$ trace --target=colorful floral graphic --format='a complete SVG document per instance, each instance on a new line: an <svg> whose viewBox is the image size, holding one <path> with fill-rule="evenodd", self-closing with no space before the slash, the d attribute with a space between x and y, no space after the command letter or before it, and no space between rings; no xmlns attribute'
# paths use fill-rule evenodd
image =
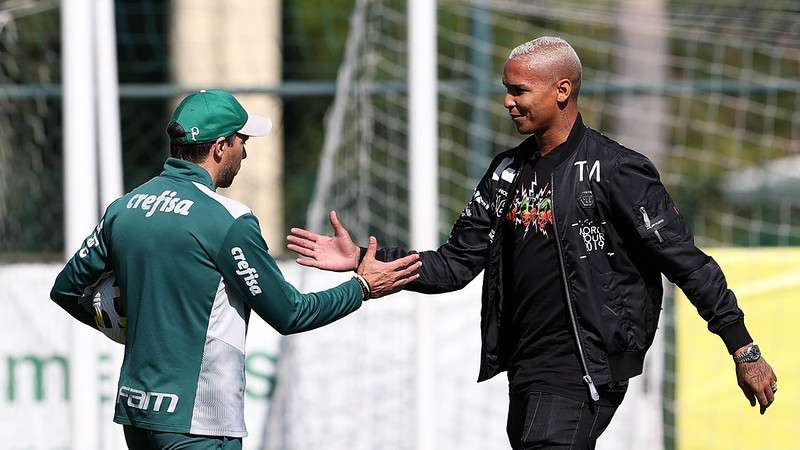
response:
<svg viewBox="0 0 800 450"><path fill-rule="evenodd" d="M553 224L551 190L549 183L542 188L537 190L536 182L535 180L530 183L530 188L523 187L518 191L511 208L505 218L514 224L514 228L520 226L524 227L523 238L527 236L532 224L536 225L533 227L534 233L540 233L545 237L549 237L547 224Z"/></svg>

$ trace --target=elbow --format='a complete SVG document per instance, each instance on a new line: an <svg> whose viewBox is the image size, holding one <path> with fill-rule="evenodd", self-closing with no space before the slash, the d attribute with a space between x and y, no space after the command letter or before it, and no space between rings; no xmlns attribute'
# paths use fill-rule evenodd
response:
<svg viewBox="0 0 800 450"><path fill-rule="evenodd" d="M291 331L286 328L280 327L274 327L274 328L279 334L283 336L287 336L293 334Z"/></svg>
<svg viewBox="0 0 800 450"><path fill-rule="evenodd" d="M63 298L62 294L61 296L58 288L57 290L57 284L52 287L49 295L51 300L57 304L61 305L61 299L64 299Z"/></svg>
<svg viewBox="0 0 800 450"><path fill-rule="evenodd" d="M272 324L274 329L280 334L284 336L295 334L301 331L297 326L297 312L292 312L284 318L276 321Z"/></svg>
<svg viewBox="0 0 800 450"><path fill-rule="evenodd" d="M70 283L69 283L65 274L66 268L57 275L54 281L49 294L52 301L61 304L65 297L64 292L69 290Z"/></svg>
<svg viewBox="0 0 800 450"><path fill-rule="evenodd" d="M460 290L467 286L474 278L474 276L471 278L461 278L456 280L451 286L451 290L454 291Z"/></svg>
<svg viewBox="0 0 800 450"><path fill-rule="evenodd" d="M275 328L278 333L283 336L288 336L292 335L297 334L303 331L302 329L298 329L294 327L281 327L279 328Z"/></svg>
<svg viewBox="0 0 800 450"><path fill-rule="evenodd" d="M274 330L278 332L280 335L285 336L292 334L291 326L288 320L279 319L281 320L276 320L271 323Z"/></svg>
<svg viewBox="0 0 800 450"><path fill-rule="evenodd" d="M456 274L451 271L447 277L429 277L423 282L417 281L409 284L405 289L408 290L428 294L438 294L456 291L463 289L473 280L475 275L469 274Z"/></svg>

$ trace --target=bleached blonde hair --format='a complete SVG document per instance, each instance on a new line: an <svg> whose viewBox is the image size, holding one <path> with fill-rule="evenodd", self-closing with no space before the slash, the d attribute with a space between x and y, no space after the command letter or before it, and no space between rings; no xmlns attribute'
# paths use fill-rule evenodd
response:
<svg viewBox="0 0 800 450"><path fill-rule="evenodd" d="M573 97L577 97L580 89L582 74L582 67L580 59L571 45L561 37L543 36L515 47L508 56L508 60L520 60L529 62L528 68L535 66L544 65L553 69L553 79L569 78L573 85Z"/></svg>

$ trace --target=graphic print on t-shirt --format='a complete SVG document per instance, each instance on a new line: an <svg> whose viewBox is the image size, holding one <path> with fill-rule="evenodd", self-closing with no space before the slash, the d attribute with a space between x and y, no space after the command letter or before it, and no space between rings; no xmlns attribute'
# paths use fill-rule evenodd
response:
<svg viewBox="0 0 800 450"><path fill-rule="evenodd" d="M535 171L529 186L521 186L516 195L506 218L513 226L515 230L520 226L524 227L524 232L522 238L526 238L528 233L532 229L533 234L540 234L545 238L549 238L549 229L548 225L552 225L553 221L552 212L552 191L549 180L542 184L537 182L537 174Z"/></svg>

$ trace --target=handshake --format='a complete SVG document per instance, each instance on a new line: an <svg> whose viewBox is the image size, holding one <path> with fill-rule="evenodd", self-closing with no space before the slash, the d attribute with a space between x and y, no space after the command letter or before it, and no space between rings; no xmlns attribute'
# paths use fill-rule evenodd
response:
<svg viewBox="0 0 800 450"><path fill-rule="evenodd" d="M391 294L419 278L418 272L422 265L418 254L414 253L390 262L382 262L376 259L376 255L378 243L376 237L371 237L363 259L361 257L362 249L354 243L348 232L339 221L335 211L331 211L329 217L334 233L333 237L322 235L300 228L292 228L291 233L287 238L288 244L286 248L302 256L295 261L299 264L324 270L341 272L353 270L366 280L370 289L370 297L375 298Z"/></svg>

